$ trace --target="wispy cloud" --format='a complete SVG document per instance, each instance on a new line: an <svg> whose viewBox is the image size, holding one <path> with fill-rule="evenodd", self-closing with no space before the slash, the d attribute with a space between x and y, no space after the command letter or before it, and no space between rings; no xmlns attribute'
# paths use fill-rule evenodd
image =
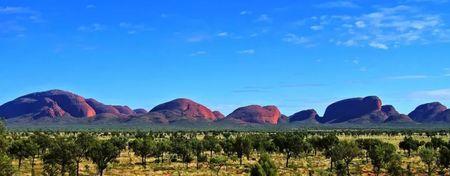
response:
<svg viewBox="0 0 450 176"><path fill-rule="evenodd" d="M317 5L318 8L358 8L360 7L356 4L350 1L331 1L333 2L328 2Z"/></svg>
<svg viewBox="0 0 450 176"><path fill-rule="evenodd" d="M26 36L26 32L31 25L35 25L45 21L41 17L41 13L37 11L31 9L27 7L13 6L0 7L0 17L5 17L0 22L0 34L1 34L7 37L19 37L21 38Z"/></svg>
<svg viewBox="0 0 450 176"><path fill-rule="evenodd" d="M419 8L407 5L399 5L395 6L387 7L378 6L373 9L357 15L326 15L314 16L300 20L302 27L309 25L311 30L321 30L320 37L316 41L320 41L327 40L339 46L353 47L356 46L367 46L379 49L389 49L414 44L425 44L443 42L450 42L450 31L449 27L445 21L445 14L436 13L435 11L428 11L423 8ZM307 36L310 38L313 36Z"/></svg>
<svg viewBox="0 0 450 176"><path fill-rule="evenodd" d="M396 76L388 77L388 79L397 80L401 80L416 79L425 79L430 77L426 75L403 75L401 76Z"/></svg>
<svg viewBox="0 0 450 176"><path fill-rule="evenodd" d="M15 33L17 35L23 35L22 33L26 31L26 28L24 26L20 25L13 21L9 21L5 22L0 22L0 33L6 34L11 33Z"/></svg>
<svg viewBox="0 0 450 176"><path fill-rule="evenodd" d="M98 23L92 23L94 24L87 25L83 25L78 27L77 30L83 32L97 32L102 31L106 29L106 26Z"/></svg>
<svg viewBox="0 0 450 176"><path fill-rule="evenodd" d="M150 31L155 29L150 27L149 27L143 24L137 24L126 22L121 22L120 24L119 22L119 27L126 30L128 34L134 34L146 31Z"/></svg>
<svg viewBox="0 0 450 176"><path fill-rule="evenodd" d="M270 17L268 16L270 15L264 14L261 15L254 21L259 22L272 22L272 18Z"/></svg>
<svg viewBox="0 0 450 176"><path fill-rule="evenodd" d="M26 7L18 7L12 6L8 6L6 7L0 7L0 14L31 14L36 13L36 12Z"/></svg>
<svg viewBox="0 0 450 176"><path fill-rule="evenodd" d="M255 53L255 50L253 49L248 49L244 50L241 50L236 53L240 54L251 55Z"/></svg>
<svg viewBox="0 0 450 176"><path fill-rule="evenodd" d="M410 97L414 99L430 99L434 101L439 100L450 100L450 89L435 89L437 90L433 90L417 91L410 94Z"/></svg>
<svg viewBox="0 0 450 176"><path fill-rule="evenodd" d="M371 42L370 41L369 46L374 48L386 50L390 48L386 45L382 43L375 42Z"/></svg>
<svg viewBox="0 0 450 176"><path fill-rule="evenodd" d="M197 51L192 53L191 52L190 56L198 56L205 55L208 53L205 51Z"/></svg>
<svg viewBox="0 0 450 176"><path fill-rule="evenodd" d="M406 0L406 2L410 2L423 3L431 3L440 4L447 3L450 1L448 0Z"/></svg>
<svg viewBox="0 0 450 176"><path fill-rule="evenodd" d="M324 27L321 25L314 25L310 27L311 30L318 31L323 29Z"/></svg>
<svg viewBox="0 0 450 176"><path fill-rule="evenodd" d="M308 47L314 46L314 45L308 38L301 36L295 35L297 34L287 33L282 39L282 41L298 45L302 45Z"/></svg>
<svg viewBox="0 0 450 176"><path fill-rule="evenodd" d="M244 10L240 12L240 15L248 15L252 14L252 12L247 10Z"/></svg>
<svg viewBox="0 0 450 176"><path fill-rule="evenodd" d="M92 4L90 4L86 6L86 9L92 9L96 8L96 6Z"/></svg>
<svg viewBox="0 0 450 176"><path fill-rule="evenodd" d="M318 87L322 87L327 85L328 84L314 83L300 83L296 84L282 84L278 87L283 88L303 88Z"/></svg>
<svg viewBox="0 0 450 176"><path fill-rule="evenodd" d="M193 35L189 37L185 40L188 42L194 43L199 42L205 41L206 40L210 38L208 35Z"/></svg>
<svg viewBox="0 0 450 176"><path fill-rule="evenodd" d="M229 33L227 32L221 32L216 35L220 37L225 37L229 35Z"/></svg>

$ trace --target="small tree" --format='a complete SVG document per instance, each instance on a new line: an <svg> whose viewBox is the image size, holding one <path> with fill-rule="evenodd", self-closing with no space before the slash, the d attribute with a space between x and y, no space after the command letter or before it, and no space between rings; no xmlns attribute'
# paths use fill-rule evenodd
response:
<svg viewBox="0 0 450 176"><path fill-rule="evenodd" d="M341 141L343 142L340 142L335 146L330 150L332 150L331 155L332 160L337 161L342 161L344 165L346 173L350 176L350 168L349 166L353 160L354 159L359 156L360 156L361 152L358 146L355 142Z"/></svg>
<svg viewBox="0 0 450 176"><path fill-rule="evenodd" d="M104 171L107 167L109 163L116 159L120 154L121 150L118 145L115 145L114 140L110 139L111 140L100 141L96 141L93 145L89 150L87 154L90 159L91 159L93 163L97 165L98 175L103 176Z"/></svg>
<svg viewBox="0 0 450 176"><path fill-rule="evenodd" d="M389 175L396 176L402 176L404 173L404 169L402 167L402 163L401 156L397 153L395 153L392 158L392 159L387 165L387 173L388 171Z"/></svg>
<svg viewBox="0 0 450 176"><path fill-rule="evenodd" d="M205 141L201 141L195 138L192 140L191 141L191 145L194 153L196 157L196 166L197 170L198 170L200 166L199 163L204 162L207 160L206 156L202 153L205 151L204 142Z"/></svg>
<svg viewBox="0 0 450 176"><path fill-rule="evenodd" d="M323 148L325 155L325 157L330 158L330 172L334 171L333 170L333 163L335 162L332 157L332 154L331 149L336 145L339 143L339 139L334 135L328 135L320 139L321 147L322 148Z"/></svg>
<svg viewBox="0 0 450 176"><path fill-rule="evenodd" d="M289 161L291 157L296 157L309 152L311 150L311 146L304 139L304 137L299 134L296 134L289 133L285 134L279 134L274 137L274 143L280 152L284 153L286 161L285 163L285 167L289 167Z"/></svg>
<svg viewBox="0 0 450 176"><path fill-rule="evenodd" d="M191 148L191 144L188 139L184 138L186 137L179 136L172 139L172 146L171 144L172 153L176 154L180 159L181 157L182 162L186 164L186 168L188 168L189 164L192 160L191 152L192 152Z"/></svg>
<svg viewBox="0 0 450 176"><path fill-rule="evenodd" d="M203 140L203 147L210 152L210 156L212 157L213 156L213 152L220 152L221 150L221 148L219 140L214 136L210 135L206 135Z"/></svg>
<svg viewBox="0 0 450 176"><path fill-rule="evenodd" d="M34 158L37 153L37 145L30 140L28 139L20 139L13 141L11 145L8 150L8 152L12 157L17 159L18 161L18 169L20 170L23 160L28 158L31 157L33 158L33 162L32 165L34 165Z"/></svg>
<svg viewBox="0 0 450 176"><path fill-rule="evenodd" d="M427 165L427 174L430 176L433 174L435 167L434 165L436 160L436 153L432 148L428 148L424 147L419 151L419 155L421 159L421 161Z"/></svg>
<svg viewBox="0 0 450 176"><path fill-rule="evenodd" d="M373 150L375 146L383 142L377 139L372 139L368 138L370 139L357 139L356 142L358 144L359 148L364 149L365 153L365 158L366 158L365 162L368 163L370 158L369 157L369 151Z"/></svg>
<svg viewBox="0 0 450 176"><path fill-rule="evenodd" d="M151 137L146 137L144 138L139 138L135 140L130 142L130 146L133 151L135 154L136 155L141 157L141 163L144 168L146 168L147 158L153 155L154 155L154 151L156 150L156 145Z"/></svg>
<svg viewBox="0 0 450 176"><path fill-rule="evenodd" d="M252 149L250 148L252 147L251 142L248 138L240 136L237 136L234 142L233 146L233 150L237 155L240 161L240 165L242 165L242 159L244 155L249 156Z"/></svg>
<svg viewBox="0 0 450 176"><path fill-rule="evenodd" d="M439 157L438 161L439 167L440 165L442 169L441 170L449 169L450 163L450 150L446 147L445 146L443 147L439 150Z"/></svg>
<svg viewBox="0 0 450 176"><path fill-rule="evenodd" d="M225 166L228 159L226 158L228 157L220 156L215 156L210 159L209 166L211 170L215 171L216 175L218 176L220 172L221 168Z"/></svg>
<svg viewBox="0 0 450 176"><path fill-rule="evenodd" d="M50 146L52 141L49 136L41 132L37 132L30 136L31 141L32 141L38 145L38 149L39 151L38 156L43 155L45 152Z"/></svg>
<svg viewBox="0 0 450 176"><path fill-rule="evenodd" d="M163 139L161 140L156 143L156 147L154 153L155 151L155 156L157 157L160 162L164 162L164 154L170 151L171 149L171 147L169 141L165 139Z"/></svg>
<svg viewBox="0 0 450 176"><path fill-rule="evenodd" d="M399 143L399 147L402 149L407 151L408 155L409 158L411 156L411 152L413 151L417 151L421 144L420 141L416 140L411 137L405 137L404 140Z"/></svg>
<svg viewBox="0 0 450 176"><path fill-rule="evenodd" d="M53 141L48 151L43 157L43 161L45 166L50 170L54 171L55 166L59 165L59 170L62 176L63 175L75 164L75 151L77 147L73 140L70 138L63 137L59 137Z"/></svg>
<svg viewBox="0 0 450 176"><path fill-rule="evenodd" d="M76 175L78 176L79 174L79 166L83 158L87 158L87 153L89 150L94 144L96 139L95 138L95 137L87 133L82 133L78 135L75 140L75 144L78 146L74 149L75 163L76 161Z"/></svg>
<svg viewBox="0 0 450 176"><path fill-rule="evenodd" d="M371 160L373 167L374 170L377 175L381 172L381 169L386 167L394 158L395 160L396 150L396 149L394 145L387 143L382 143L378 144L373 148L369 151L369 156Z"/></svg>
<svg viewBox="0 0 450 176"><path fill-rule="evenodd" d="M6 154L7 150L8 142L6 139L6 131L4 127L2 122L0 120L0 175L14 175L14 172L11 160Z"/></svg>
<svg viewBox="0 0 450 176"><path fill-rule="evenodd" d="M426 147L435 149L436 150L441 148L446 145L446 142L441 138L436 137L432 137L430 142L428 142L426 143Z"/></svg>

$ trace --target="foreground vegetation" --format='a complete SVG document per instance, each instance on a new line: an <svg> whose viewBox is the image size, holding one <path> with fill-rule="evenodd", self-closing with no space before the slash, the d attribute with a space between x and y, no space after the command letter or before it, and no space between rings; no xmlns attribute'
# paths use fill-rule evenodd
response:
<svg viewBox="0 0 450 176"><path fill-rule="evenodd" d="M414 133L410 132L393 132L335 131L284 132L221 132L217 131L207 132L89 132L56 132L46 131L24 132L8 132L3 128L0 128L0 175L252 175L256 176L275 175L443 175L449 173L450 159L450 149L449 136L447 132Z"/></svg>

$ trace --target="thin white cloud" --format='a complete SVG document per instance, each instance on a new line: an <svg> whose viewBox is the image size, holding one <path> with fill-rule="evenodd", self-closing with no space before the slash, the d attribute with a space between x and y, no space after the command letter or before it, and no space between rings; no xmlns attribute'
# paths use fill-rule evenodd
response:
<svg viewBox="0 0 450 176"><path fill-rule="evenodd" d="M86 6L86 9L92 9L96 8L96 6L92 4L90 4Z"/></svg>
<svg viewBox="0 0 450 176"><path fill-rule="evenodd" d="M309 44L310 40L305 37L296 35L296 34L289 33L285 35L282 40L285 42L291 43L294 44Z"/></svg>
<svg viewBox="0 0 450 176"><path fill-rule="evenodd" d="M207 40L209 37L206 35L194 35L189 37L185 40L188 42L192 43L201 42Z"/></svg>
<svg viewBox="0 0 450 176"><path fill-rule="evenodd" d="M426 75L403 75L401 76L396 76L388 77L388 79L397 80L401 80L416 79L425 79L430 77Z"/></svg>
<svg viewBox="0 0 450 176"><path fill-rule="evenodd" d="M382 43L375 42L371 42L370 41L369 46L374 48L386 50L390 48L386 45Z"/></svg>
<svg viewBox="0 0 450 176"><path fill-rule="evenodd" d="M310 27L311 30L318 31L323 29L323 26L319 25L314 25Z"/></svg>
<svg viewBox="0 0 450 176"><path fill-rule="evenodd" d="M253 13L251 11L243 10L245 11L241 11L240 14L241 15L249 15Z"/></svg>
<svg viewBox="0 0 450 176"><path fill-rule="evenodd" d="M119 22L119 27L126 30L128 34L135 34L141 32L154 30L154 28L148 27L146 25L142 24L137 24L126 22L121 22L120 24Z"/></svg>
<svg viewBox="0 0 450 176"><path fill-rule="evenodd" d="M366 45L372 47L380 49L386 49L395 48L407 45L418 44L424 44L450 42L450 30L444 14L434 11L427 11L426 8L421 8L405 5L396 5L398 6L386 7L379 6L357 15L322 15L309 17L295 22L301 21L301 26L295 25L298 27L311 26L310 28L314 30L325 29L320 35L316 37L315 41L323 41L325 39L340 46L345 46L349 47Z"/></svg>
<svg viewBox="0 0 450 176"><path fill-rule="evenodd" d="M360 7L356 4L350 1L335 1L331 2L328 2L317 5L318 8L358 8Z"/></svg>
<svg viewBox="0 0 450 176"><path fill-rule="evenodd" d="M363 28L367 26L366 25L364 21L356 21L355 24L355 26L359 28Z"/></svg>
<svg viewBox="0 0 450 176"><path fill-rule="evenodd" d="M414 99L430 99L434 101L439 100L449 100L450 98L450 89L435 89L437 90L433 90L417 91L410 94L410 97Z"/></svg>
<svg viewBox="0 0 450 176"><path fill-rule="evenodd" d="M106 29L106 26L98 23L92 23L94 24L87 25L83 25L78 27L77 30L83 32L98 32L102 31Z"/></svg>
<svg viewBox="0 0 450 176"><path fill-rule="evenodd" d="M245 49L247 50L243 50L236 52L239 54L251 55L255 53L255 50L253 49Z"/></svg>
<svg viewBox="0 0 450 176"><path fill-rule="evenodd" d="M24 7L18 7L12 6L8 6L6 7L0 7L0 14L31 14L36 13L35 11L28 9L30 8Z"/></svg>
<svg viewBox="0 0 450 176"><path fill-rule="evenodd" d="M225 37L229 35L228 32L221 32L216 35L220 37Z"/></svg>
<svg viewBox="0 0 450 176"><path fill-rule="evenodd" d="M337 41L336 44L339 45L350 47L353 46L357 46L358 44L359 43L355 40L351 39L350 40L344 41Z"/></svg>
<svg viewBox="0 0 450 176"><path fill-rule="evenodd" d="M205 51L197 51L195 52L190 54L190 56L196 56L205 55L208 53Z"/></svg>
<svg viewBox="0 0 450 176"><path fill-rule="evenodd" d="M270 17L266 14L263 14L261 15L254 21L259 22L272 22L272 18Z"/></svg>

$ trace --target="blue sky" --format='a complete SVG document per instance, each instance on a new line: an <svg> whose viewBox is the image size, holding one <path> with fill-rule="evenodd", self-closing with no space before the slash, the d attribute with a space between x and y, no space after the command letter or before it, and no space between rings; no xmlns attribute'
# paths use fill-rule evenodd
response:
<svg viewBox="0 0 450 176"><path fill-rule="evenodd" d="M0 104L27 93L52 89L62 89L75 92L86 97L93 97L107 104L124 104L132 107L149 109L158 104L179 97L187 97L206 105L213 109L229 113L237 107L251 104L276 105L287 115L303 109L315 108L322 114L328 104L341 99L360 96L377 95L387 104L394 104L402 113L408 113L420 104L438 100L450 106L450 10L450 2L445 0L357 1L276 1L266 2L256 1L230 1L208 0L182 1L167 0L161 1L98 1L94 0L74 1L43 0L39 1L6 0L0 2Z"/></svg>

